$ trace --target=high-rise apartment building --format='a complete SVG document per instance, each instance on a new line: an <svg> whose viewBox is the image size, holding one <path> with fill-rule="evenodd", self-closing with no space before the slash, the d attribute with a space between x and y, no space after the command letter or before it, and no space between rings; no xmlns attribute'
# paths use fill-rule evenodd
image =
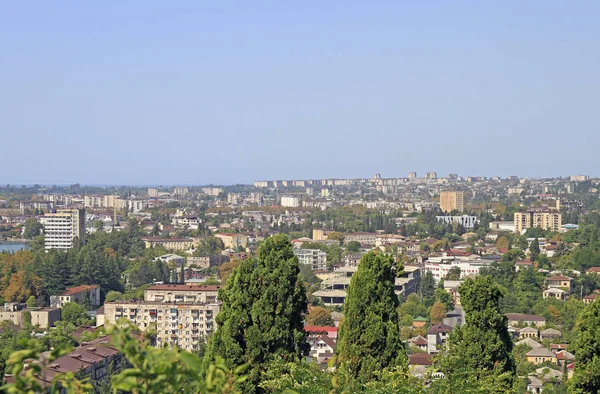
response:
<svg viewBox="0 0 600 394"><path fill-rule="evenodd" d="M220 304L217 298L219 286L206 286L175 284L153 285L144 291L144 301L118 301L105 303L103 312L99 313L96 324L108 326L116 324L118 319L125 318L136 324L141 330L156 329L156 345L160 347L165 345L170 346L177 346L190 351L197 350L199 346L215 329L214 319L220 310Z"/></svg>
<svg viewBox="0 0 600 394"><path fill-rule="evenodd" d="M175 187L173 193L175 196L184 197L189 193L189 189L186 187Z"/></svg>
<svg viewBox="0 0 600 394"><path fill-rule="evenodd" d="M561 230L562 222L562 217L560 213L554 212L539 212L530 211L526 212L515 212L514 217L514 231L520 234L528 228L535 227L557 232Z"/></svg>
<svg viewBox="0 0 600 394"><path fill-rule="evenodd" d="M435 172L427 172L426 175L426 179L437 179L437 173Z"/></svg>
<svg viewBox="0 0 600 394"><path fill-rule="evenodd" d="M158 189L154 188L148 188L148 196L151 198L157 198L158 196Z"/></svg>
<svg viewBox="0 0 600 394"><path fill-rule="evenodd" d="M408 177L410 179L416 179L417 177L417 173L415 172L409 172Z"/></svg>
<svg viewBox="0 0 600 394"><path fill-rule="evenodd" d="M440 209L444 212L449 212L455 210L459 212L464 212L464 192L460 191L444 191L440 193Z"/></svg>
<svg viewBox="0 0 600 394"><path fill-rule="evenodd" d="M282 196L281 199L281 206L284 207L300 207L301 201L299 196Z"/></svg>
<svg viewBox="0 0 600 394"><path fill-rule="evenodd" d="M85 245L85 237L86 233L85 224L85 209L61 209L54 213L48 213L41 217L40 222L44 225L45 245L45 250L54 249L60 249L64 250L72 248L77 242L81 245Z"/></svg>

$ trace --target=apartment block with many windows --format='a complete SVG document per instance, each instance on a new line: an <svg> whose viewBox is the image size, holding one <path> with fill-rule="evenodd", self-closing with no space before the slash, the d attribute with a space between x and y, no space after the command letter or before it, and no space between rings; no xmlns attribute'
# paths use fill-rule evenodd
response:
<svg viewBox="0 0 600 394"><path fill-rule="evenodd" d="M561 230L562 222L562 217L560 213L554 212L541 212L530 211L526 212L515 212L514 217L514 232L521 233L528 228L535 227L557 232Z"/></svg>
<svg viewBox="0 0 600 394"><path fill-rule="evenodd" d="M54 249L71 249L78 241L80 245L85 245L85 209L61 209L54 213L48 213L41 217L40 222L44 225L45 245L45 250Z"/></svg>

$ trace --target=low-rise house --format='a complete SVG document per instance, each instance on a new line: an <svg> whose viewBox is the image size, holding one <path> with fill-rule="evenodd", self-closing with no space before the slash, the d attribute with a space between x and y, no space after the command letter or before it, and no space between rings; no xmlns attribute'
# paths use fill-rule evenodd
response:
<svg viewBox="0 0 600 394"><path fill-rule="evenodd" d="M212 267L217 266L222 263L229 261L229 257L225 256L217 255L213 255L209 256L190 256L186 258L187 265L195 265L199 268L203 269Z"/></svg>
<svg viewBox="0 0 600 394"><path fill-rule="evenodd" d="M337 335L338 331L337 327L323 326L304 326L304 330L308 335L310 337L315 337L324 335L329 337L333 339L337 339Z"/></svg>
<svg viewBox="0 0 600 394"><path fill-rule="evenodd" d="M597 293L593 293L588 295L583 298L583 301L585 305L588 305L592 303L597 300L598 295Z"/></svg>
<svg viewBox="0 0 600 394"><path fill-rule="evenodd" d="M312 340L308 339L311 346L310 355L319 365L335 356L335 351L336 343L334 339L326 335L322 335Z"/></svg>
<svg viewBox="0 0 600 394"><path fill-rule="evenodd" d="M552 328L548 328L540 332L540 338L543 339L549 339L560 338L563 334L558 330Z"/></svg>
<svg viewBox="0 0 600 394"><path fill-rule="evenodd" d="M588 274L600 274L600 267L591 267L585 272Z"/></svg>
<svg viewBox="0 0 600 394"><path fill-rule="evenodd" d="M428 331L427 340L428 344L427 349L428 353L432 354L437 353L443 349L446 345L447 340L453 328L443 323L439 323L431 327Z"/></svg>
<svg viewBox="0 0 600 394"><path fill-rule="evenodd" d="M506 316L508 320L508 324L512 326L527 325L532 326L534 325L539 328L545 326L546 319L543 316L516 313L507 313Z"/></svg>
<svg viewBox="0 0 600 394"><path fill-rule="evenodd" d="M549 277L545 278L545 284L548 289L555 288L566 289L569 293L572 289L573 279L569 277L562 275L556 275Z"/></svg>
<svg viewBox="0 0 600 394"><path fill-rule="evenodd" d="M517 261L515 264L515 270L517 273L520 269L529 268L533 268L533 262L529 260L520 260L522 261Z"/></svg>
<svg viewBox="0 0 600 394"><path fill-rule="evenodd" d="M566 351L566 350L562 350L556 353L556 354L558 365L561 366L567 365L573 362L575 358L575 356L571 353Z"/></svg>
<svg viewBox="0 0 600 394"><path fill-rule="evenodd" d="M561 344L550 344L550 350L556 353L562 350L566 350L568 348L568 344L563 343Z"/></svg>
<svg viewBox="0 0 600 394"><path fill-rule="evenodd" d="M176 254L166 254L156 258L155 261L161 261L167 263L167 264L172 263L176 266L180 267L185 264L186 260L185 258Z"/></svg>
<svg viewBox="0 0 600 394"><path fill-rule="evenodd" d="M53 308L62 308L67 303L71 302L83 305L86 304L93 308L99 307L101 303L100 286L98 285L81 285L75 287L67 288L62 294L50 296L50 306Z"/></svg>
<svg viewBox="0 0 600 394"><path fill-rule="evenodd" d="M413 318L412 326L415 328L423 327L428 324L428 319L420 316L414 319Z"/></svg>
<svg viewBox="0 0 600 394"><path fill-rule="evenodd" d="M409 367L409 373L413 376L423 376L427 371L433 364L434 358L434 354L420 353L416 353L408 355Z"/></svg>
<svg viewBox="0 0 600 394"><path fill-rule="evenodd" d="M565 291L559 288L550 288L542 292L543 296L543 299L547 299L552 298L563 301L567 298L568 293Z"/></svg>
<svg viewBox="0 0 600 394"><path fill-rule="evenodd" d="M428 343L427 339L421 336L416 336L408 341L409 344L413 346L422 351L426 352L428 347Z"/></svg>
<svg viewBox="0 0 600 394"><path fill-rule="evenodd" d="M539 333L537 328L531 327L526 327L520 330L519 331L519 338L523 339L528 338L533 338L537 339L539 337Z"/></svg>
<svg viewBox="0 0 600 394"><path fill-rule="evenodd" d="M529 362L537 365L546 362L550 362L556 364L557 360L556 354L545 348L537 348L532 350L526 354L527 360Z"/></svg>
<svg viewBox="0 0 600 394"><path fill-rule="evenodd" d="M460 295L458 292L458 288L463 282L462 280L454 281L449 280L445 280L444 283L444 290L449 293L452 297L453 301L455 305L459 306L461 305L460 300Z"/></svg>
<svg viewBox="0 0 600 394"><path fill-rule="evenodd" d="M528 377L527 375L528 381L527 388L527 392L532 393L538 394L542 393L543 384L542 380L538 379L537 377L533 375L529 375Z"/></svg>
<svg viewBox="0 0 600 394"><path fill-rule="evenodd" d="M545 367L541 367L543 368L538 368L535 373L536 373L539 378L543 381L547 383L557 383L562 382L563 377L563 373L560 371L553 369Z"/></svg>

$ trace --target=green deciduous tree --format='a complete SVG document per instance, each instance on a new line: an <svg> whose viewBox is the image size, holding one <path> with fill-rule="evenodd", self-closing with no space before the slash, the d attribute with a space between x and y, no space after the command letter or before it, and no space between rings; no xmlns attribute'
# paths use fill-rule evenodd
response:
<svg viewBox="0 0 600 394"><path fill-rule="evenodd" d="M460 280L461 272L461 271L460 267L458 267L454 266L456 267L451 267L448 271L447 275L444 278L445 280L454 281Z"/></svg>
<svg viewBox="0 0 600 394"><path fill-rule="evenodd" d="M540 253L540 248L538 238L535 238L531 243L529 247L530 256L530 260L533 261L537 261Z"/></svg>
<svg viewBox="0 0 600 394"><path fill-rule="evenodd" d="M76 326L82 325L88 322L90 319L89 315L86 312L86 308L82 305L73 302L69 302L64 304L61 310L61 320L65 322L70 323Z"/></svg>
<svg viewBox="0 0 600 394"><path fill-rule="evenodd" d="M465 325L455 329L450 338L450 345L448 353L442 363L444 372L451 380L454 373L465 369L477 379L484 379L492 376L497 377L495 390L504 392L512 387L515 371L515 361L511 352L512 348L512 342L507 329L507 319L500 309L500 299L503 295L503 289L492 281L489 277L479 276L474 279L469 278L457 289L461 295L461 303L466 313Z"/></svg>
<svg viewBox="0 0 600 394"><path fill-rule="evenodd" d="M400 338L398 307L399 302L394 290L394 285L397 272L403 269L397 266L392 256L369 252L362 257L357 271L352 277L344 307L344 318L341 323L336 351L340 368L348 380L350 386L362 383L374 378L376 373L385 368L406 367L406 353Z"/></svg>
<svg viewBox="0 0 600 394"><path fill-rule="evenodd" d="M571 384L572 392L583 393L593 393L600 392L600 302L594 302L585 308L578 318L575 328L575 339L571 347L576 359L576 366Z"/></svg>
<svg viewBox="0 0 600 394"><path fill-rule="evenodd" d="M222 356L230 369L246 363L250 363L249 379L243 385L245 393L262 392L258 385L268 364L278 356L287 362L297 361L307 355L309 349L303 329L303 314L307 312L307 300L304 286L299 276L299 265L291 244L285 235L276 235L265 240L258 250L258 258L245 260L233 272L225 288L220 290L219 297L223 303L221 312L217 317L218 331L210 338L204 364L209 366L218 356Z"/></svg>

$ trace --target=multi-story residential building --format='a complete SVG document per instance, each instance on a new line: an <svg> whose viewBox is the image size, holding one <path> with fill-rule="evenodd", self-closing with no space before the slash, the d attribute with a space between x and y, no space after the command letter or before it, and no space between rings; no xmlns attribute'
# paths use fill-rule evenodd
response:
<svg viewBox="0 0 600 394"><path fill-rule="evenodd" d="M238 247L246 248L248 244L248 236L240 234L228 233L218 233L214 236L222 240L225 247L226 248L236 249Z"/></svg>
<svg viewBox="0 0 600 394"><path fill-rule="evenodd" d="M301 203L301 200L299 196L282 196L281 199L281 206L284 207L300 207Z"/></svg>
<svg viewBox="0 0 600 394"><path fill-rule="evenodd" d="M562 214L555 212L541 212L530 211L526 212L514 212L514 231L518 233L523 233L528 228L536 227L546 230L558 232L561 230L562 221Z"/></svg>
<svg viewBox="0 0 600 394"><path fill-rule="evenodd" d="M20 212L23 216L26 212L26 210L32 211L38 210L42 210L43 212L47 212L51 211L54 207L54 203L49 201L43 201L41 202L38 201L34 202L19 202L19 208ZM5 200L5 205L7 202Z"/></svg>
<svg viewBox="0 0 600 394"><path fill-rule="evenodd" d="M173 216L171 223L177 228L186 228L192 230L197 230L201 222L197 215L181 215L179 216Z"/></svg>
<svg viewBox="0 0 600 394"><path fill-rule="evenodd" d="M202 286L175 284L155 285L145 290L144 295L144 301L120 301L105 303L103 312L99 321L108 326L116 324L119 319L126 318L135 324L142 330L146 330L152 327L156 330L156 346L178 346L187 350L195 350L215 329L214 319L221 309L218 300L219 286Z"/></svg>
<svg viewBox="0 0 600 394"><path fill-rule="evenodd" d="M81 245L85 245L85 209L61 209L54 213L46 213L39 221L44 225L45 243L45 249L62 249L64 250L72 248L77 241Z"/></svg>
<svg viewBox="0 0 600 394"><path fill-rule="evenodd" d="M355 241L364 244L375 245L378 237L378 233L360 232L353 233L346 233L344 236L344 243Z"/></svg>
<svg viewBox="0 0 600 394"><path fill-rule="evenodd" d="M180 197L184 197L188 195L189 191L190 190L186 187L175 187L173 193L174 196Z"/></svg>
<svg viewBox="0 0 600 394"><path fill-rule="evenodd" d="M86 196L88 195L84 196L84 207L87 208L102 208L105 206L104 203L104 197L102 196Z"/></svg>
<svg viewBox="0 0 600 394"><path fill-rule="evenodd" d="M187 257L186 261L187 265L195 265L199 268L205 269L213 266L217 266L223 262L229 261L229 257L218 255L212 255L210 256L200 256L202 257L195 256L191 256Z"/></svg>
<svg viewBox="0 0 600 394"><path fill-rule="evenodd" d="M447 224L457 223L468 229L474 228L478 221L476 216L461 215L463 216L436 216L437 221L442 221Z"/></svg>
<svg viewBox="0 0 600 394"><path fill-rule="evenodd" d="M119 207L119 197L115 195L108 195L103 197L103 206L106 208L112 208Z"/></svg>
<svg viewBox="0 0 600 394"><path fill-rule="evenodd" d="M145 248L150 248L158 246L162 246L170 250L187 250L192 248L194 242L192 238L164 238L149 236L147 237L143 237L142 240L145 244Z"/></svg>
<svg viewBox="0 0 600 394"><path fill-rule="evenodd" d="M267 181L254 181L254 187L259 188L267 188L269 186L269 182Z"/></svg>
<svg viewBox="0 0 600 394"><path fill-rule="evenodd" d="M455 210L459 212L464 212L464 192L460 191L444 191L440 193L440 209L444 212L449 212Z"/></svg>
<svg viewBox="0 0 600 394"><path fill-rule="evenodd" d="M416 179L417 177L417 173L415 172L409 172L408 177L408 179Z"/></svg>
<svg viewBox="0 0 600 394"><path fill-rule="evenodd" d="M443 262L439 263L435 262L429 262L425 264L425 271L431 271L436 282L444 278L453 267L458 267L461 271L460 279L471 276L475 276L479 274L481 268L488 267L491 263L491 261L480 259L474 260L458 260L447 262Z"/></svg>
<svg viewBox="0 0 600 394"><path fill-rule="evenodd" d="M327 270L327 254L321 250L315 249L294 249L293 253L298 259L300 263L310 266L312 270Z"/></svg>
<svg viewBox="0 0 600 394"><path fill-rule="evenodd" d="M214 187L204 187L201 192L209 196L216 197L223 192L223 189L222 188Z"/></svg>
<svg viewBox="0 0 600 394"><path fill-rule="evenodd" d="M159 195L158 189L156 188L148 188L148 196L151 198L157 198Z"/></svg>
<svg viewBox="0 0 600 394"><path fill-rule="evenodd" d="M122 356L111 344L111 338L107 336L103 336L95 339L89 342L84 342L72 351L50 362L40 362L41 370L32 377L50 393L50 387L55 379L66 373L74 373L81 379L96 383L106 382L112 373L116 373L122 369L120 367L123 360ZM7 374L4 379L8 383L15 383L13 375ZM57 392L63 393L65 389L59 389Z"/></svg>
<svg viewBox="0 0 600 394"><path fill-rule="evenodd" d="M435 172L427 172L426 175L426 179L437 179L437 173Z"/></svg>
<svg viewBox="0 0 600 394"><path fill-rule="evenodd" d="M583 182L588 180L589 178L589 176L585 175L573 175L571 176L570 177L570 181L575 182Z"/></svg>
<svg viewBox="0 0 600 394"><path fill-rule="evenodd" d="M100 295L100 285L81 285L74 287L68 288L62 293L58 295L54 295L50 296L50 306L53 308L62 308L66 303L71 302L80 304L84 304L88 303L91 308L99 307L101 302Z"/></svg>
<svg viewBox="0 0 600 394"><path fill-rule="evenodd" d="M31 318L30 322L33 326L37 326L40 328L48 328L54 326L54 322L61 320L61 310L57 308L28 308L26 303L6 303L0 313L0 321L9 321L16 325L21 327L25 326L26 320L26 312Z"/></svg>

